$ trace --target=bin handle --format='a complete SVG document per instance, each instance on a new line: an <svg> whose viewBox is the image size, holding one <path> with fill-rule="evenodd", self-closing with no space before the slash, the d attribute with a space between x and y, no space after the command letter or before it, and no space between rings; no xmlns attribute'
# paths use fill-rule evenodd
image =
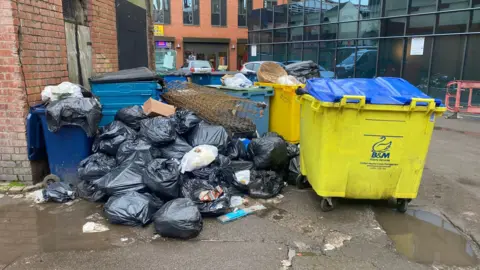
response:
<svg viewBox="0 0 480 270"><path fill-rule="evenodd" d="M320 110L321 104L321 103L316 100L312 102L311 105L311 109L316 112L318 112Z"/></svg>
<svg viewBox="0 0 480 270"><path fill-rule="evenodd" d="M434 99L416 98L412 98L411 101L410 106L410 110L413 111L417 106L418 102L423 102L428 104L427 109L427 113L434 111L436 104Z"/></svg>
<svg viewBox="0 0 480 270"><path fill-rule="evenodd" d="M296 102L301 103L299 104L303 105L303 100L302 96L297 96L295 97L296 101Z"/></svg>
<svg viewBox="0 0 480 270"><path fill-rule="evenodd" d="M346 95L344 95L340 102L340 107L344 107L347 103L347 101L352 100L358 100L359 102L359 107L362 108L365 106L366 102L366 97L364 96Z"/></svg>

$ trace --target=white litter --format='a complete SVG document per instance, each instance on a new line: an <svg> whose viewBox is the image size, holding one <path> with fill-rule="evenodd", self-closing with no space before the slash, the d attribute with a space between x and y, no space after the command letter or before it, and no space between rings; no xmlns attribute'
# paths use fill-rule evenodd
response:
<svg viewBox="0 0 480 270"><path fill-rule="evenodd" d="M32 191L34 192L27 193L26 198L27 199L32 201L36 203L37 204L44 203L45 201L45 199L43 195L43 189L39 189L41 190Z"/></svg>
<svg viewBox="0 0 480 270"><path fill-rule="evenodd" d="M234 208L238 206L242 206L244 203L244 198L243 198L239 196L232 196L230 200L230 208Z"/></svg>
<svg viewBox="0 0 480 270"><path fill-rule="evenodd" d="M97 223L93 222L88 222L83 225L83 233L94 233L108 231L109 229L108 227L102 224Z"/></svg>
<svg viewBox="0 0 480 270"><path fill-rule="evenodd" d="M250 181L250 170L243 170L235 173L235 178L237 181L238 182L245 185L248 185Z"/></svg>
<svg viewBox="0 0 480 270"><path fill-rule="evenodd" d="M41 93L42 102L43 101L55 101L61 99L72 97L82 98L83 96L81 92L81 88L77 85L69 82L62 82L62 83L56 86L46 86L44 89Z"/></svg>
<svg viewBox="0 0 480 270"><path fill-rule="evenodd" d="M208 165L214 161L218 155L218 151L217 147L210 145L199 145L184 155L181 162L180 167L181 173L190 172L194 170L202 168Z"/></svg>

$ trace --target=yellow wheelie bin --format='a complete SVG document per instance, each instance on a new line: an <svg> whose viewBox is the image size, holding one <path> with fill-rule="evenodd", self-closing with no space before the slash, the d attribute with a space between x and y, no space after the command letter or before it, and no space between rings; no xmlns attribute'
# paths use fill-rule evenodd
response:
<svg viewBox="0 0 480 270"><path fill-rule="evenodd" d="M445 109L440 100L431 98L403 79L397 78L377 78L375 79L346 79L342 80L316 79L308 81L303 95L297 96L297 101L301 104L300 123L300 164L302 175L306 176L314 191L322 197L321 208L324 212L333 210L335 206L334 198L369 199L397 199L397 209L402 212L406 212L408 202L412 199L416 198L436 118L442 115Z"/></svg>

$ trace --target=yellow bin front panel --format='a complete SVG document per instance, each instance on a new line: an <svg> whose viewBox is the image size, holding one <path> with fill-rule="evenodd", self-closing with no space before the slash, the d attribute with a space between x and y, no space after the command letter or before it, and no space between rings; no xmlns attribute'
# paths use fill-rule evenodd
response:
<svg viewBox="0 0 480 270"><path fill-rule="evenodd" d="M270 100L270 110L269 131L278 133L287 141L293 143L298 143L300 140L300 104L296 100L296 88L303 87L306 85L298 85L294 86L266 83L260 83L258 82L254 85L272 87L275 91L274 95Z"/></svg>
<svg viewBox="0 0 480 270"><path fill-rule="evenodd" d="M301 166L302 174L307 176L308 180L317 194L323 197L338 197L362 199L416 198L431 137L433 131L435 119L444 112L445 108L435 108L434 99L417 99L410 105L403 106L393 105L377 105L365 104L365 97L347 97L359 100L359 103L347 103L347 98L338 103L319 102L310 95L305 95L298 98L301 104L301 137L300 141L301 153ZM416 106L416 102L428 102L428 106Z"/></svg>

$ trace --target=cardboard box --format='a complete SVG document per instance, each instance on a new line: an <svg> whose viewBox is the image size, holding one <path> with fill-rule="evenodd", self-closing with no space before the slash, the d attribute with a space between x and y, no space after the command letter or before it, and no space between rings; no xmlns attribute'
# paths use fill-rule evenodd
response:
<svg viewBox="0 0 480 270"><path fill-rule="evenodd" d="M146 115L151 116L168 116L166 117L173 115L175 112L175 107L150 98L144 103L143 108L144 111Z"/></svg>

